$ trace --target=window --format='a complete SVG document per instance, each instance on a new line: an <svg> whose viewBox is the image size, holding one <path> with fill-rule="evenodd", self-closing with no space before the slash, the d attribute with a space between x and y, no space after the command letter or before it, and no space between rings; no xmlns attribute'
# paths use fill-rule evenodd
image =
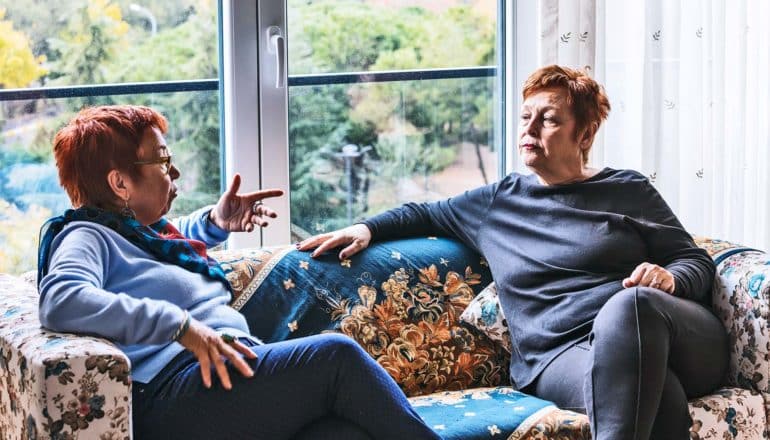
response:
<svg viewBox="0 0 770 440"><path fill-rule="evenodd" d="M54 133L83 105L115 103L151 105L164 113L171 123L168 138L181 169L180 195L171 214L184 214L201 205L215 201L223 185L236 171L244 175L243 191L272 187L290 189L287 196L271 202L281 217L261 234L232 234L231 246L282 244L314 233L331 230L406 201L437 200L499 178L505 168L503 119L506 74L512 67L505 63L506 17L513 17L504 0L448 0L443 2L388 0L263 1L209 0L76 0L69 2L41 1L8 5L0 19L0 38L13 44L15 69L2 69L9 61L0 62L0 272L18 273L35 268L38 229L44 220L70 206L59 185L50 145Z"/></svg>
<svg viewBox="0 0 770 440"><path fill-rule="evenodd" d="M244 153L250 140L235 130L228 130L235 153L248 159L234 161L232 172L248 173L258 160L262 187L290 188L289 198L276 202L281 221L265 231L264 242L278 244L338 228L407 201L437 200L498 179L503 171L503 123L505 2L493 0L459 1L413 1L289 0L285 2L260 2L256 8L231 1L232 11L225 7L225 21L232 20L233 30L225 34L241 35L253 28L259 65L252 74L259 77L260 110L252 111L228 102L234 126L249 124L238 115L259 113L260 152ZM229 53L225 49L225 68L253 48L236 38ZM247 76L240 85L234 85L226 96L238 101L249 80ZM257 17L257 23L244 23L244 17ZM237 82L242 72L233 72Z"/></svg>
<svg viewBox="0 0 770 440"><path fill-rule="evenodd" d="M83 106L95 104L139 104L153 106L169 118L170 128L167 137L184 174L179 181L180 197L176 200L172 214L181 214L215 200L219 193L221 170L219 105L218 10L214 0L149 0L144 2L97 0L47 1L7 3L0 19L0 46L10 47L10 51L0 51L0 79L0 258L0 272L18 273L35 268L38 231L44 220L70 207L68 199L59 186L57 172L53 163L51 141L56 131Z"/></svg>

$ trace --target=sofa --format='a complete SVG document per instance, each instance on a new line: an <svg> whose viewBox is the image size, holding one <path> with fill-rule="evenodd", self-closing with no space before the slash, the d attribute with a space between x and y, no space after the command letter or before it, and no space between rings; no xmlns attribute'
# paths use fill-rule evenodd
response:
<svg viewBox="0 0 770 440"><path fill-rule="evenodd" d="M508 386L508 341L505 317L501 313L486 261L460 243L446 238L421 237L375 244L362 253L340 262L331 254L315 259L290 247L221 251L214 254L223 265L234 291L231 305L245 315L254 334L269 343L323 332L341 332L356 340L395 378L423 419L446 439L590 439L587 416L557 408L551 403L519 392ZM108 341L95 337L56 333L40 328L34 274L19 276L0 274L0 439L131 439L131 368L127 358ZM721 240L699 238L695 241L709 252L719 268L713 291L713 308L729 332L731 348L730 369L722 388L690 402L692 439L770 439L770 336L767 319L770 309L770 255Z"/></svg>

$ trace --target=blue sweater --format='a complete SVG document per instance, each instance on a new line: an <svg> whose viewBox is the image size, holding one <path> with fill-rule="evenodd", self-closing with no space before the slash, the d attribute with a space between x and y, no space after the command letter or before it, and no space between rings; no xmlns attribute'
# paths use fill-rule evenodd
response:
<svg viewBox="0 0 770 440"><path fill-rule="evenodd" d="M245 318L237 311L228 306L231 296L222 283L172 264L161 261L128 241L113 230L93 222L71 222L57 235L52 244L48 274L41 280L39 314L42 325L54 331L96 335L114 341L129 358L132 365L132 379L146 384L185 347L170 340L182 322L185 309L195 319L218 331L225 331L239 337L249 337L249 331ZM229 233L208 222L209 206L177 220L173 223L185 237L203 241L209 247L219 244L228 237Z"/></svg>
<svg viewBox="0 0 770 440"><path fill-rule="evenodd" d="M500 181L440 202L404 205L365 221L375 240L422 234L448 235L458 238L481 253L489 263L512 338L511 379L519 389L529 385L552 359L576 342L588 337L597 313L610 297L623 289L621 282L641 263L646 261L666 267L675 277L675 295L708 305L716 267L704 249L698 248L660 195L644 176L634 171L605 168L593 177L579 183L545 186L540 184L534 175L511 174Z"/></svg>

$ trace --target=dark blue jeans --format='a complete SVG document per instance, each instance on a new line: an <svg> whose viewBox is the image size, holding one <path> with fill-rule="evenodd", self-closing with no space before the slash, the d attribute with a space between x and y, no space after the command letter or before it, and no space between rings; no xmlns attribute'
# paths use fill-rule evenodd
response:
<svg viewBox="0 0 770 440"><path fill-rule="evenodd" d="M264 345L255 345L246 339L242 339L259 357L254 360L247 360L256 374L251 378L245 378L227 362L233 388L228 392L214 379L210 390L202 385L200 365L190 352L182 352L149 384L134 383L133 398L133 418L135 438L140 440L156 438L213 439L370 439L439 439L437 435L423 423L393 379L352 339L338 334L327 334ZM217 377L212 366L212 379Z"/></svg>
<svg viewBox="0 0 770 440"><path fill-rule="evenodd" d="M602 308L595 319L590 339L576 344L552 361L533 384L524 391L554 402L562 408L588 413L590 420L594 440L687 440L690 422L687 399L710 393L723 382L729 360L727 335L722 323L706 308L695 302L675 297L656 289L641 287L625 289L613 296Z"/></svg>

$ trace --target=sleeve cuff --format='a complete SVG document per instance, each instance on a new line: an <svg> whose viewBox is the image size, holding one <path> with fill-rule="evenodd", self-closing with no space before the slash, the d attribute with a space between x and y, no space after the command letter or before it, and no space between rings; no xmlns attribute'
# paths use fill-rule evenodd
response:
<svg viewBox="0 0 770 440"><path fill-rule="evenodd" d="M206 206L195 211L188 216L189 222L187 226L187 236L204 242L209 247L215 246L226 240L229 236L229 232L217 226L209 220L209 214L214 206Z"/></svg>
<svg viewBox="0 0 770 440"><path fill-rule="evenodd" d="M361 224L365 226L369 229L371 236L371 240L373 241L377 241L377 234L378 230L377 229L376 224L369 219L368 219L361 221L354 224Z"/></svg>
<svg viewBox="0 0 770 440"><path fill-rule="evenodd" d="M202 218L205 223L205 229L207 234L216 240L220 242L226 240L229 236L229 232L221 228L215 224L210 220L210 213L215 206L211 205L201 209L203 215Z"/></svg>

